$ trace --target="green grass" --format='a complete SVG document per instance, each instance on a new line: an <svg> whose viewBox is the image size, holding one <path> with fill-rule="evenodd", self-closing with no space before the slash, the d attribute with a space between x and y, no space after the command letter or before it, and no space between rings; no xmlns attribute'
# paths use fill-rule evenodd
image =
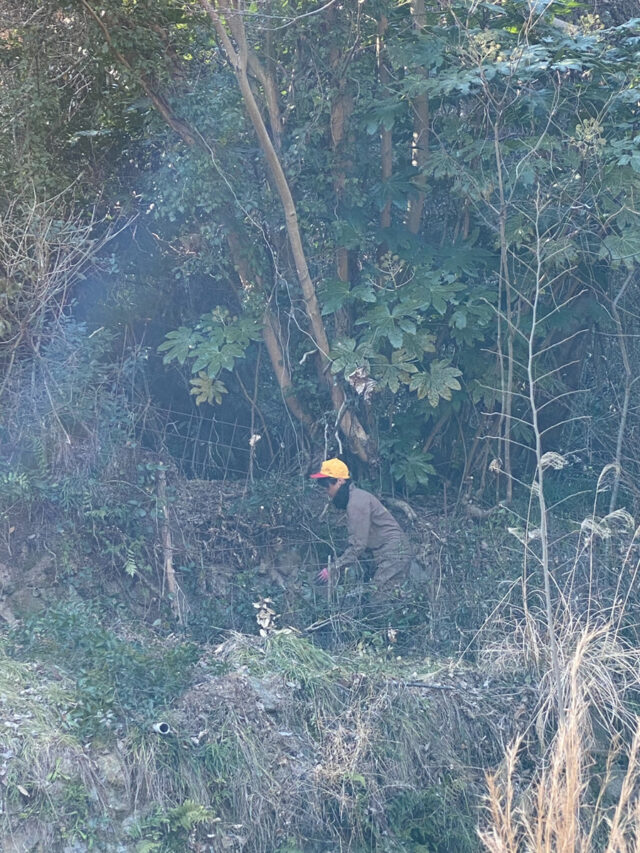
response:
<svg viewBox="0 0 640 853"><path fill-rule="evenodd" d="M90 764L82 744L66 725L77 702L73 682L58 670L53 678L37 663L11 660L3 646L0 650L0 712L3 722L0 732L0 752L2 756L3 805L0 826L3 831L9 832L16 818L22 823L35 819L38 825L56 827L50 831L63 839L82 838L90 815L90 792L92 785Z"/></svg>
<svg viewBox="0 0 640 853"><path fill-rule="evenodd" d="M65 729L77 731L81 738L96 736L102 738L135 722L154 718L158 710L168 706L181 692L190 679L191 669L197 657L196 645L183 643L161 644L151 635L127 639L102 624L89 605L78 601L55 605L42 614L26 621L14 634L13 653L20 658L33 657L50 665L64 664L65 674L74 681L75 701L65 720Z"/></svg>

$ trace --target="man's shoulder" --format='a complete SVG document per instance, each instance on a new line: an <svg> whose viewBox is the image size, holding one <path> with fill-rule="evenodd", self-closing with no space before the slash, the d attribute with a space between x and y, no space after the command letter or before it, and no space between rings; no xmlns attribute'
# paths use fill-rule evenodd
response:
<svg viewBox="0 0 640 853"><path fill-rule="evenodd" d="M350 491L349 504L358 505L366 505L379 502L375 495L365 490L352 485Z"/></svg>
<svg viewBox="0 0 640 853"><path fill-rule="evenodd" d="M363 489L358 487L354 484L352 484L349 491L350 497L354 497L358 499L362 499L367 497L371 495L371 493Z"/></svg>

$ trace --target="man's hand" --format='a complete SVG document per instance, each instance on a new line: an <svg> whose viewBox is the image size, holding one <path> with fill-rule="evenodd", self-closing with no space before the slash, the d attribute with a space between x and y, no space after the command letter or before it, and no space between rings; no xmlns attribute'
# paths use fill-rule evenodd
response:
<svg viewBox="0 0 640 853"><path fill-rule="evenodd" d="M326 567L320 571L319 571L316 577L316 581L320 583L329 583L330 575L328 567Z"/></svg>

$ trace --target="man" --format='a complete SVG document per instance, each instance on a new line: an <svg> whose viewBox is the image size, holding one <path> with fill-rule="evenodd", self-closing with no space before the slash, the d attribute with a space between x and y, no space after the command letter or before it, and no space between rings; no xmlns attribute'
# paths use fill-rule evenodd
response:
<svg viewBox="0 0 640 853"><path fill-rule="evenodd" d="M323 461L320 471L309 476L325 489L336 507L346 511L349 545L330 570L324 568L318 575L318 581L337 583L341 570L350 565L355 565L364 551L368 549L372 552L376 567L372 581L373 591L370 599L377 600L386 599L409 578L412 556L412 550L408 538L391 514L374 495L357 487L352 483L347 465L338 458Z"/></svg>

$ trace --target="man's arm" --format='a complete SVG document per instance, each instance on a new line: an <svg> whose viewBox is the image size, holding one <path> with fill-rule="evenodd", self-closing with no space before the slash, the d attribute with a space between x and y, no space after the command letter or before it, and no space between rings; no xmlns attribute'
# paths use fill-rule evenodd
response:
<svg viewBox="0 0 640 853"><path fill-rule="evenodd" d="M371 507L366 493L351 495L347 508L348 546L336 562L335 567L339 570L345 566L355 564L368 545L371 522Z"/></svg>
<svg viewBox="0 0 640 853"><path fill-rule="evenodd" d="M351 494L347 507L347 524L349 545L331 566L331 571L328 567L318 572L317 581L324 583L329 581L333 584L338 583L342 569L356 564L360 555L364 552L368 545L371 522L371 507L367 493Z"/></svg>

